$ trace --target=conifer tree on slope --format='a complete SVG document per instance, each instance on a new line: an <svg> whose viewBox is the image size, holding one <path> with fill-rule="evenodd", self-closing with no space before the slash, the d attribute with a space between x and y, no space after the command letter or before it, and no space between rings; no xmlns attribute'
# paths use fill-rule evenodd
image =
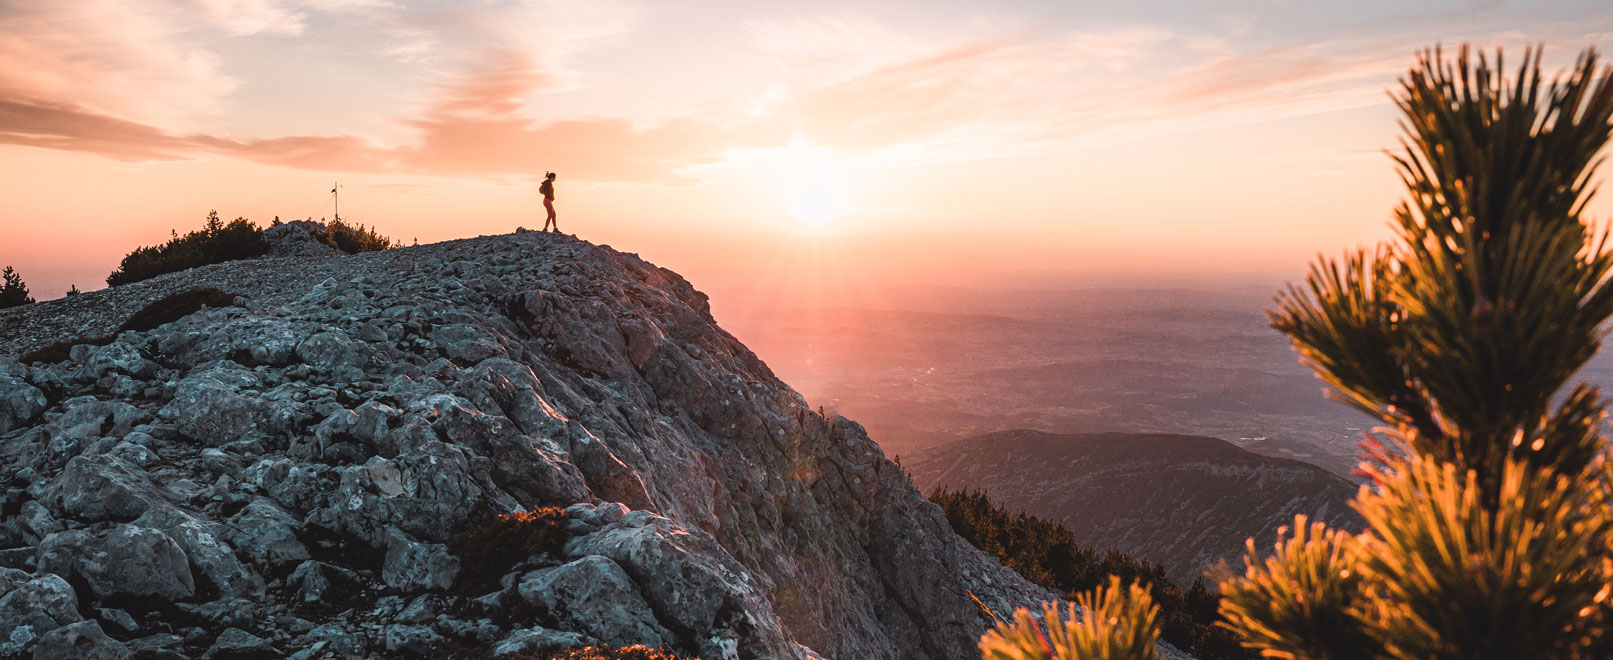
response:
<svg viewBox="0 0 1613 660"><path fill-rule="evenodd" d="M1597 71L1595 51L1587 50L1569 74L1543 86L1538 51L1527 52L1515 78L1508 80L1499 51L1493 67L1482 54L1475 63L1465 47L1452 63L1437 50L1422 56L1397 95L1407 134L1397 164L1411 197L1399 206L1393 242L1315 265L1305 284L1279 297L1271 322L1342 399L1383 422L1385 430L1371 441L1370 480L1354 502L1368 529L1354 536L1299 517L1266 558L1250 542L1243 575L1222 582L1224 623L1269 657L1331 660L1362 658L1512 659L1613 657L1613 513L1613 471L1603 456L1604 403L1597 387L1582 383L1561 391L1599 348L1600 329L1613 313L1613 253L1582 217L1600 152L1613 132L1613 70ZM996 658L1104 659L1136 656L1061 653L1025 616L986 635L981 646ZM1082 634L1135 636L1135 624L1081 629Z"/></svg>
<svg viewBox="0 0 1613 660"><path fill-rule="evenodd" d="M19 306L35 302L21 278L12 267L8 266L0 273L0 309Z"/></svg>

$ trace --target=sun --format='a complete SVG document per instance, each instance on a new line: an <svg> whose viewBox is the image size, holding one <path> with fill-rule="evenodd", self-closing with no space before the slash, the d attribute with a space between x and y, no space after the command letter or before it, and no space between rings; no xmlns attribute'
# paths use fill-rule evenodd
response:
<svg viewBox="0 0 1613 660"><path fill-rule="evenodd" d="M753 149L734 155L733 162L746 168L765 189L771 189L779 201L783 214L807 227L823 227L846 215L851 210L846 206L844 193L849 182L848 162L836 157L831 150L811 145L803 139L797 138L784 147Z"/></svg>
<svg viewBox="0 0 1613 660"><path fill-rule="evenodd" d="M789 212L796 219L810 226L820 226L828 224L843 214L845 210L840 204L834 190L823 180L805 180L797 183L789 200Z"/></svg>

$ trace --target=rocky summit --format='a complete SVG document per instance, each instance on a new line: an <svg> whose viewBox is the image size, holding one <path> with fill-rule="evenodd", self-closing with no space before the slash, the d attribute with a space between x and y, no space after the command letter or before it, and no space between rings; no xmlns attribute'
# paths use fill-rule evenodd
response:
<svg viewBox="0 0 1613 660"><path fill-rule="evenodd" d="M706 298L678 275L624 253L556 234L524 232L350 256L308 255L233 262L0 312L0 658L398 658L536 651L567 646L643 644L702 658L962 659L979 657L974 643L989 622L970 594L1000 614L1051 597L960 539L855 422L818 413L712 319ZM497 534L467 545L471 529L541 511L558 512L554 544L499 566Z"/></svg>

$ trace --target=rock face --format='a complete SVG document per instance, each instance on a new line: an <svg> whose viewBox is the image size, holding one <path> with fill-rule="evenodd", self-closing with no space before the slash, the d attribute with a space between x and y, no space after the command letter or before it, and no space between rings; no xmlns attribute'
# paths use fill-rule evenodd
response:
<svg viewBox="0 0 1613 660"><path fill-rule="evenodd" d="M626 254L553 234L530 232L343 257L309 256L228 263L0 313L0 614L3 654L58 658L69 649L96 657L426 657L447 644L511 652L580 643L653 644L704 658L966 659L987 622L970 593L1000 613L1050 597L961 540L852 420L822 417L712 320L706 299L679 276ZM538 507L566 509L565 543L522 559L488 587L466 582L454 539L492 516ZM200 311L147 332L124 332L104 347L76 346L64 362L21 364L15 358L57 340L76 322L91 330L179 288L206 285L237 294L236 306Z"/></svg>
<svg viewBox="0 0 1613 660"><path fill-rule="evenodd" d="M1296 513L1356 532L1363 522L1348 505L1358 487L1326 470L1304 462L1254 454L1219 439L1193 436L1107 433L1070 435L1018 430L988 434L951 443L903 460L921 488L979 489L1010 510L1021 510L1062 523L1083 543L1097 549L1113 548L1164 565L1173 581L1186 586L1217 560L1242 557L1246 539L1253 537L1258 548L1270 548L1279 527L1291 524Z"/></svg>

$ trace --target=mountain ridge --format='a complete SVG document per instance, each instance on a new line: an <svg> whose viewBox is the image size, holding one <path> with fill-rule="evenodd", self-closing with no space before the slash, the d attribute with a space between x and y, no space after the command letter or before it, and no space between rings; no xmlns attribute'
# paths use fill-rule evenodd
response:
<svg viewBox="0 0 1613 660"><path fill-rule="evenodd" d="M53 616L0 630L1 655L73 644L196 655L245 644L350 657L423 655L448 642L510 650L573 642L663 645L707 658L970 658L988 622L970 596L1003 613L1051 597L959 538L854 421L822 417L711 318L708 300L679 275L627 254L560 235L527 232L353 255L230 262L0 313L0 466L5 477L0 534L0 621L10 621L8 604L50 600ZM499 590L473 598L452 592L459 560L445 545L482 511L514 511L537 506L568 507L564 550L533 554L502 577ZM61 360L21 364L15 358L64 336L100 336L140 309L200 286L236 295L232 306L197 310L158 327L72 347ZM143 574L98 562L99 553L126 547ZM621 606L601 612L592 600L603 587L620 596Z"/></svg>

